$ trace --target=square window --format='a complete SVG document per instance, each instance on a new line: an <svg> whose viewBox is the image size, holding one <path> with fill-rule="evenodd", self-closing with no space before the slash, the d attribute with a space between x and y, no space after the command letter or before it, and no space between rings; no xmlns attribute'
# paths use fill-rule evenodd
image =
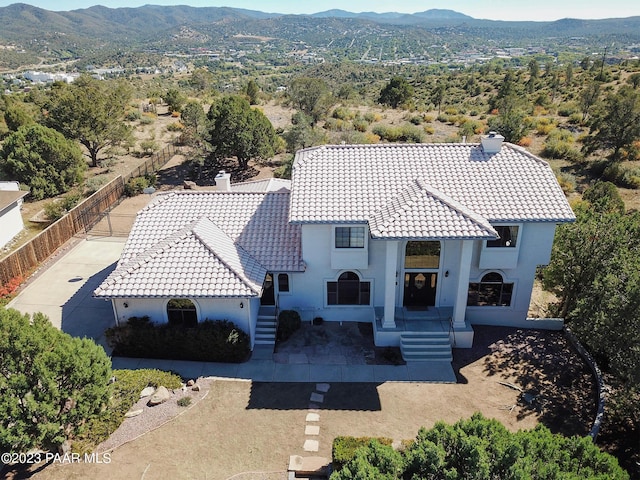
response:
<svg viewBox="0 0 640 480"><path fill-rule="evenodd" d="M365 231L364 227L335 227L335 248L364 248L365 244Z"/></svg>
<svg viewBox="0 0 640 480"><path fill-rule="evenodd" d="M519 228L518 226L495 226L494 228L498 234L500 238L493 240L487 240L487 247L500 248L515 248L517 243L518 234Z"/></svg>

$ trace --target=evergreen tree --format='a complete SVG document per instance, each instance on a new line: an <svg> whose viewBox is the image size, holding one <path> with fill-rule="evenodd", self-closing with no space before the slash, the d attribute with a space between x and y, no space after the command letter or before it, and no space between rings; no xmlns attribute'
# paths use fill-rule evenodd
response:
<svg viewBox="0 0 640 480"><path fill-rule="evenodd" d="M250 159L267 159L274 156L276 147L277 137L272 125L266 116L259 110L252 108L247 100L239 96L227 96L219 99L212 105L207 115L209 126L207 136L207 140L212 149L213 157L218 159L235 156L241 168L247 168Z"/></svg>
<svg viewBox="0 0 640 480"><path fill-rule="evenodd" d="M75 433L84 422L99 414L108 402L110 395L111 362L103 349L91 340L72 337L55 328L44 315L38 313L32 317L4 307L0 312L0 452L24 452L30 449L37 448L54 451Z"/></svg>
<svg viewBox="0 0 640 480"><path fill-rule="evenodd" d="M34 124L21 127L7 138L0 152L0 168L7 178L18 181L29 186L31 195L35 199L41 199L67 192L72 186L80 182L86 169L86 163L79 148L75 142L68 140L61 134L54 130L38 124Z"/></svg>

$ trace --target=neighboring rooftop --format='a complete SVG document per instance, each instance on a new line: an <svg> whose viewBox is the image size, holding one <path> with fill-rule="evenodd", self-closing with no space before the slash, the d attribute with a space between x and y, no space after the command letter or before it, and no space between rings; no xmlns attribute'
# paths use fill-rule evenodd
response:
<svg viewBox="0 0 640 480"><path fill-rule="evenodd" d="M547 163L520 147L504 142L498 153L486 153L479 144L386 144L364 145L328 145L301 150L297 153L293 168L290 221L296 223L380 223L382 212L395 202L419 179L432 198L449 199L465 209L464 215L479 222L534 221L564 222L573 221L575 217L551 169ZM409 230L399 230L395 235L400 236L409 235Z"/></svg>

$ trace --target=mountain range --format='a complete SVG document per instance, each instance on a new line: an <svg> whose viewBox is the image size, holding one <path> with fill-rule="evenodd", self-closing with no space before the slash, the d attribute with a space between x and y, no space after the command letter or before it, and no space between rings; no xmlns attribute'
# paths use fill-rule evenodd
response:
<svg viewBox="0 0 640 480"><path fill-rule="evenodd" d="M584 44L598 48L614 42L618 45L640 44L640 16L621 19L587 20L565 19L552 22L512 22L477 19L452 10L434 9L412 14L363 12L355 13L343 10L330 10L309 15L287 15L227 7L203 7L147 5L135 8L111 8L99 6L69 11L57 12L18 3L0 9L0 45L15 45L33 57L59 59L81 58L106 48L133 51L147 50L162 51L184 48L209 48L239 37L267 38L274 41L322 47L339 44L338 39L343 38L342 53L349 50L355 39L366 50L368 45L378 48L382 39L392 39L397 50L399 41L405 51L418 50L423 51L431 45L443 45L466 49L497 42L504 46L522 46L542 43L542 39L552 39L557 43L575 44L576 39L589 39ZM16 64L20 60L0 48L0 64Z"/></svg>

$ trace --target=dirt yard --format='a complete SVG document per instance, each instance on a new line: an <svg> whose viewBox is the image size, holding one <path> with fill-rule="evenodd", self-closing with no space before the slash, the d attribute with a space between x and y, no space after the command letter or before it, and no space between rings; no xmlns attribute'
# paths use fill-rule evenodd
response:
<svg viewBox="0 0 640 480"><path fill-rule="evenodd" d="M319 390L316 384L277 384L242 381L212 381L203 399L172 421L110 452L109 464L83 463L65 464L57 463L36 467L32 478L47 480L70 479L172 478L181 479L284 479L290 455L330 457L332 439L338 435L371 436L386 436L398 441L414 438L420 426L431 427L437 421L454 422L477 411L503 422L510 430L529 429L541 421L555 432L584 435L588 432L594 415L594 383L588 369L568 345L561 332L536 332L494 327L477 327L475 348L455 351L454 368L458 377L458 384L401 383L391 382L379 384L330 384L322 402L310 410L311 395ZM305 419L310 412L319 414L319 436L305 435L305 427L313 423ZM318 453L306 453L302 448L307 439L319 440ZM23 472L12 478L28 478L29 472ZM145 432L141 429L132 438Z"/></svg>

